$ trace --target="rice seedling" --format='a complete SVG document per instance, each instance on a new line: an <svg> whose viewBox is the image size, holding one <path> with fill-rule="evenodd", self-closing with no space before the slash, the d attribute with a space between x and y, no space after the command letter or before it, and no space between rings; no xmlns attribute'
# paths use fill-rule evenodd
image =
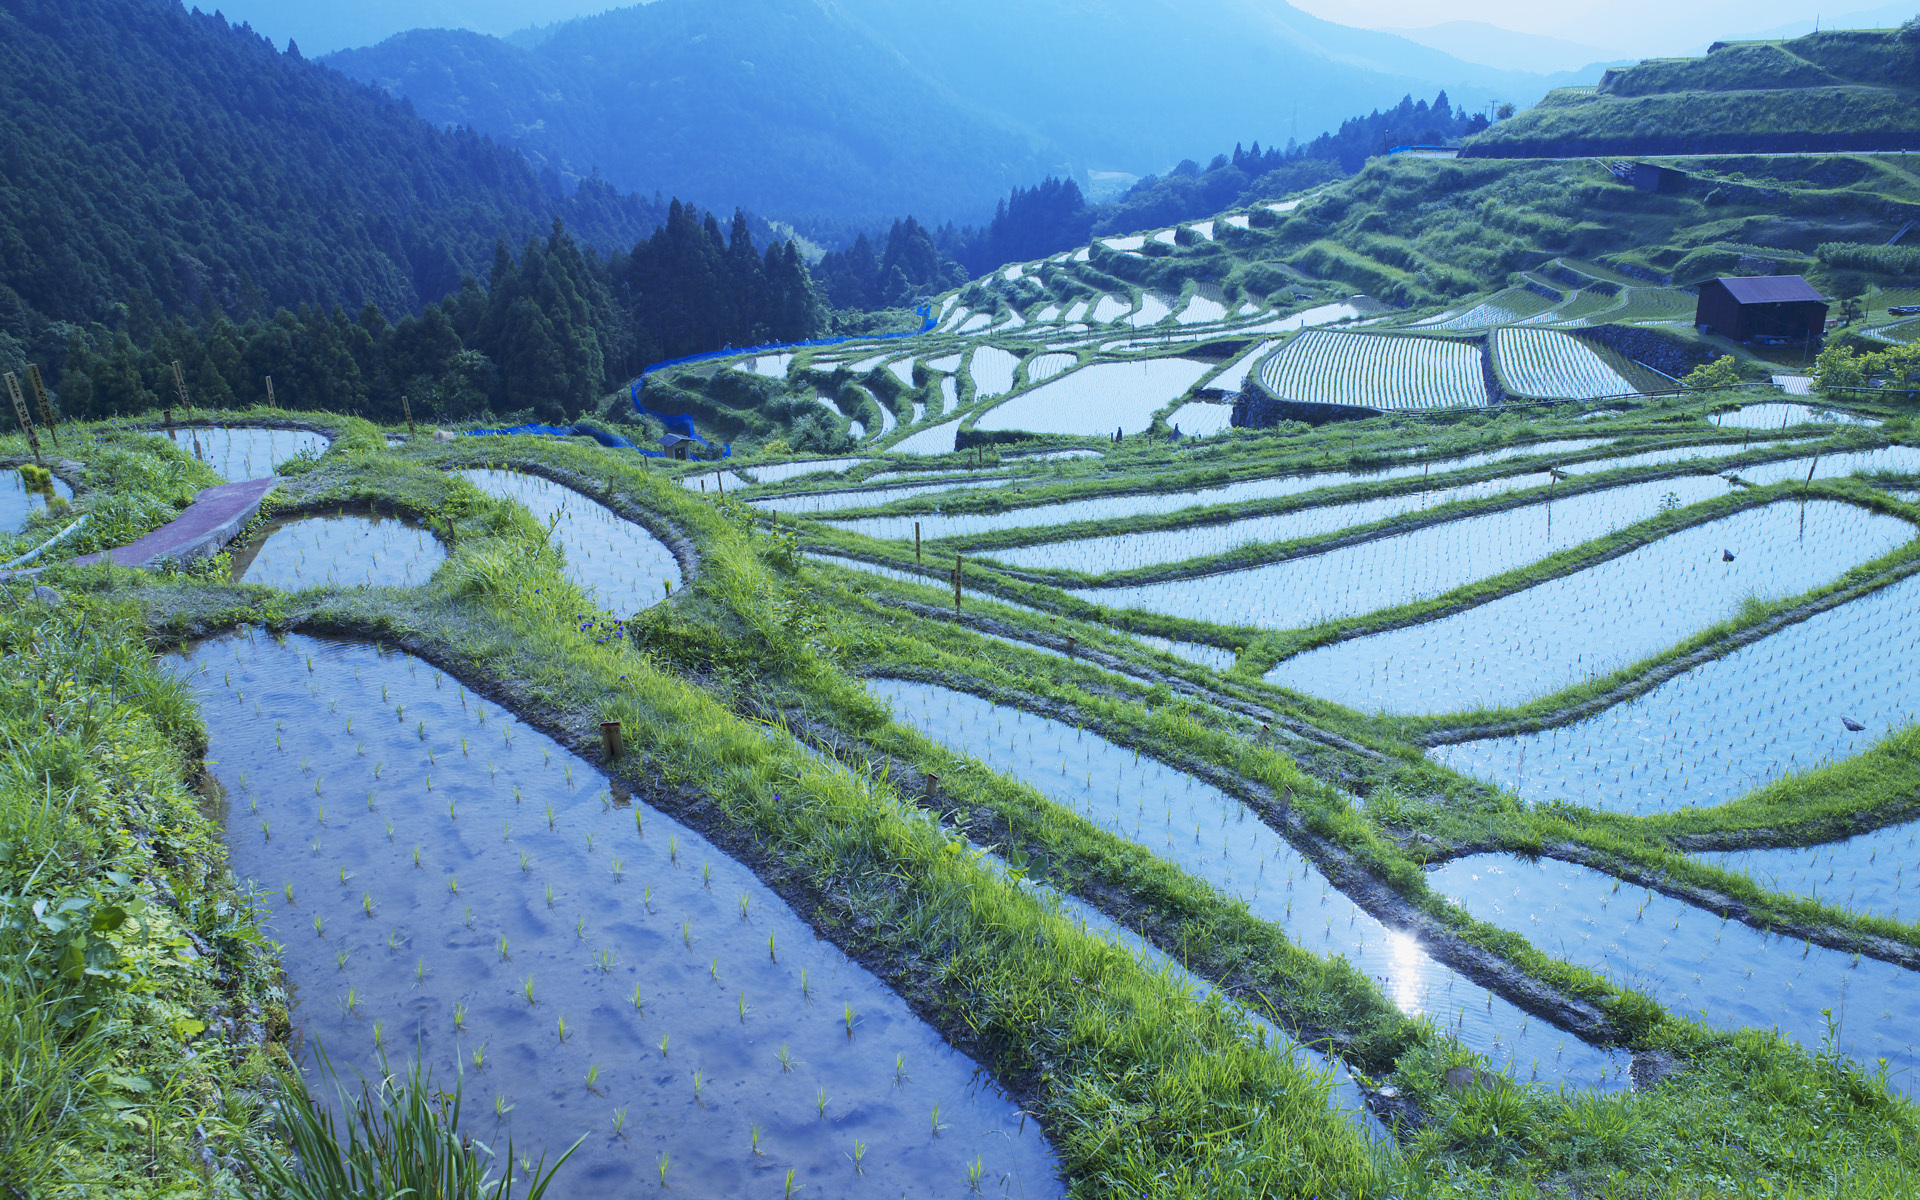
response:
<svg viewBox="0 0 1920 1200"><path fill-rule="evenodd" d="M817 1088L816 1103L817 1114L823 1120L828 1103L828 1098L824 1087Z"/></svg>
<svg viewBox="0 0 1920 1200"><path fill-rule="evenodd" d="M536 1003L535 996L534 978L531 973L525 977L523 984L523 993L530 1007Z"/></svg>

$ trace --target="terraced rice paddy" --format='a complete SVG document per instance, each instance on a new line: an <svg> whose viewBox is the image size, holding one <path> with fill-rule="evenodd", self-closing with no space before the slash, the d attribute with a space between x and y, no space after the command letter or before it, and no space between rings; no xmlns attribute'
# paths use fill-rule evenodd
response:
<svg viewBox="0 0 1920 1200"><path fill-rule="evenodd" d="M897 483L884 487L870 487L844 491L805 493L751 500L751 504L768 510L794 514L828 512L846 508L874 506L923 495L931 490L960 491L1006 486L1008 481L998 477L986 479L952 480L918 484ZM891 449L899 451L901 443Z"/></svg>
<svg viewBox="0 0 1920 1200"><path fill-rule="evenodd" d="M1180 312L1175 320L1182 326L1216 323L1225 320L1228 315L1226 306L1217 300L1196 294Z"/></svg>
<svg viewBox="0 0 1920 1200"><path fill-rule="evenodd" d="M1103 295L1086 319L1095 324L1103 324L1110 323L1132 312L1133 306L1130 302L1119 299L1111 295Z"/></svg>
<svg viewBox="0 0 1920 1200"><path fill-rule="evenodd" d="M1834 1047L1872 1069L1885 1061L1891 1087L1911 1095L1917 1087L1916 1049L1920 1049L1920 993L1910 972L1882 962L1759 931L1660 894L1628 886L1588 868L1548 859L1529 864L1505 856L1476 856L1447 864L1429 876L1429 885L1482 920L1521 934L1551 956L1595 970L1620 984L1647 993L1672 1010L1718 1028L1769 1028L1813 1051L1829 1036L1829 1013Z"/></svg>
<svg viewBox="0 0 1920 1200"><path fill-rule="evenodd" d="M950 374L957 372L961 364L963 355L956 353L925 361L925 366L932 371Z"/></svg>
<svg viewBox="0 0 1920 1200"><path fill-rule="evenodd" d="M1911 823L1893 825L1839 842L1807 847L1761 849L1696 853L1695 857L1724 870L1742 875L1766 889L1788 895L1808 897L1841 909L1899 920L1911 920L1917 901L1905 874L1910 868L1920 877L1920 829Z"/></svg>
<svg viewBox="0 0 1920 1200"><path fill-rule="evenodd" d="M1127 323L1138 330L1156 325L1162 320L1170 315L1172 311L1168 304L1158 296L1148 293L1142 297L1140 309L1128 318Z"/></svg>
<svg viewBox="0 0 1920 1200"><path fill-rule="evenodd" d="M183 450L206 464L224 480L235 482L270 477L277 465L299 455L316 457L326 452L332 439L307 430L242 427L182 427L154 432L154 436L166 437Z"/></svg>
<svg viewBox="0 0 1920 1200"><path fill-rule="evenodd" d="M984 346L975 350L968 366L968 372L972 379L977 399L988 399L1003 395L1013 390L1015 370L1020 360L1018 356L995 347Z"/></svg>
<svg viewBox="0 0 1920 1200"><path fill-rule="evenodd" d="M750 472L756 482L762 485L780 483L810 475L825 473L838 473L863 464L869 460L862 458L837 458L829 459L805 460L751 467L742 469Z"/></svg>
<svg viewBox="0 0 1920 1200"><path fill-rule="evenodd" d="M887 448L890 452L911 455L938 455L952 452L956 446L956 440L960 422L954 420L913 433ZM951 380L945 381L943 386L951 386Z"/></svg>
<svg viewBox="0 0 1920 1200"><path fill-rule="evenodd" d="M1301 628L1325 619L1353 616L1440 595L1472 582L1518 568L1657 514L1669 492L1687 504L1726 492L1726 485L1711 476L1652 481L1453 521L1259 567L1166 582L1117 587L1072 589L1072 595L1116 609L1134 608L1225 625L1273 629Z"/></svg>
<svg viewBox="0 0 1920 1200"><path fill-rule="evenodd" d="M1388 997L1409 1014L1423 1014L1518 1078L1601 1087L1624 1087L1624 1057L1598 1051L1455 974L1425 954L1413 938L1383 925L1332 886L1314 865L1237 801L1200 781L1068 725L937 686L896 680L873 680L868 689L891 705L896 718L936 742L1030 785L1055 804L1122 839L1135 843L1231 896L1245 900L1254 914L1283 928L1294 943L1323 956L1339 954L1381 984Z"/></svg>
<svg viewBox="0 0 1920 1200"><path fill-rule="evenodd" d="M1398 410L1485 406L1486 396L1478 347L1438 339L1314 331L1305 332L1261 365L1257 377L1261 386L1278 399L1300 402Z"/></svg>
<svg viewBox="0 0 1920 1200"><path fill-rule="evenodd" d="M1168 426L1186 436L1208 437L1223 432L1231 427L1232 407L1223 404L1195 401L1183 405L1167 417Z"/></svg>
<svg viewBox="0 0 1920 1200"><path fill-rule="evenodd" d="M835 524L850 531L881 539L912 538L911 519L924 521L923 537L932 538L962 537L1015 528L1034 528L1080 522L1166 514L1188 509L1269 499L1360 483L1440 475L1524 457L1559 455L1604 446L1613 439L1597 438L1541 442L1368 472L1325 472L1290 474L1246 480L1213 488L1171 492L1131 492L1019 508L1000 513L937 515L909 519L903 528L900 517L862 518ZM1545 480L1533 479L1534 487Z"/></svg>
<svg viewBox="0 0 1920 1200"><path fill-rule="evenodd" d="M1034 356L1026 362L1027 381L1031 384L1038 384L1054 378L1075 366L1078 361L1078 355L1063 353L1047 353Z"/></svg>
<svg viewBox="0 0 1920 1200"><path fill-rule="evenodd" d="M979 419L975 427L985 431L1018 430L1042 434L1095 435L1117 429L1132 435L1146 430L1154 413L1188 389L1212 368L1210 364L1178 358L1104 364L1083 368L1021 394L995 408Z"/></svg>
<svg viewBox="0 0 1920 1200"><path fill-rule="evenodd" d="M233 553L231 576L234 581L293 590L322 586L412 587L424 584L446 559L445 546L427 530L395 518L344 515L280 519L268 523L261 535Z"/></svg>
<svg viewBox="0 0 1920 1200"><path fill-rule="evenodd" d="M0 533L17 531L35 514L46 509L52 503L70 501L74 492L65 481L54 476L45 488L29 488L18 470L0 469Z"/></svg>
<svg viewBox="0 0 1920 1200"><path fill-rule="evenodd" d="M1498 368L1509 390L1519 395L1538 398L1593 399L1637 394L1641 389L1581 340L1556 330L1521 327L1499 328L1494 335L1494 351Z"/></svg>
<svg viewBox="0 0 1920 1200"><path fill-rule="evenodd" d="M1267 676L1270 681L1366 711L1437 713L1512 706L1633 664L1738 613L1745 601L1787 598L1826 584L1911 540L1917 531L1904 521L1831 501L1780 502L1681 531L1615 559L1437 620L1316 649L1283 663Z"/></svg>
<svg viewBox="0 0 1920 1200"><path fill-rule="evenodd" d="M471 1135L537 1159L584 1137L557 1195L584 1197L633 1188L640 1178L707 1194L856 1189L866 1179L914 1194L966 1194L970 1170L1003 1195L1059 1195L1058 1166L1037 1125L872 975L839 953L747 869L688 827L612 788L588 763L424 663L401 654L293 635L280 642L263 635L205 642L183 663L202 699L214 767L224 787L234 869L257 886L296 997L293 1014L309 1051L322 1046L338 1067L377 1075L380 1050L419 1054L443 1080L464 1073Z"/></svg>
<svg viewBox="0 0 1920 1200"><path fill-rule="evenodd" d="M1800 424L1832 424L1879 428L1882 422L1838 409L1824 408L1798 403L1764 403L1743 406L1730 412L1715 414L1712 419L1714 425L1727 428L1781 429Z"/></svg>
<svg viewBox="0 0 1920 1200"><path fill-rule="evenodd" d="M658 603L683 583L681 570L671 551L649 532L592 500L545 479L516 472L495 470L466 470L458 473L491 497L519 502L552 531L551 538L565 556L567 578L581 588L591 601L622 617Z"/></svg>
<svg viewBox="0 0 1920 1200"><path fill-rule="evenodd" d="M1724 803L1782 777L1858 754L1896 730L1920 720L1920 676L1911 667L1920 651L1920 575L1809 618L1689 670L1583 721L1537 734L1465 742L1434 748L1430 756L1461 772L1492 781L1531 801L1561 799L1607 811L1648 813ZM1845 719L1864 726L1857 732L1847 729Z"/></svg>

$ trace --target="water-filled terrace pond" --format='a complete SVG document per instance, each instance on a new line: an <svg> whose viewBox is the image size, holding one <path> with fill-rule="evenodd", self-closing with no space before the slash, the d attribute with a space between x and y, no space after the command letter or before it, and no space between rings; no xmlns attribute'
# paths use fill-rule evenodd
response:
<svg viewBox="0 0 1920 1200"><path fill-rule="evenodd" d="M1572 725L1520 736L1463 742L1434 748L1429 755L1449 766L1511 789L1528 800L1563 799L1608 811L1651 813L1726 802L1783 776L1857 754L1920 717L1920 575L1813 616L1665 681L1645 694ZM1847 719L1865 728L1848 730Z"/></svg>
<svg viewBox="0 0 1920 1200"><path fill-rule="evenodd" d="M269 522L262 536L232 554L231 580L295 590L318 586L347 586L410 587L425 583L446 559L445 546L428 530L396 518L341 515L287 518Z"/></svg>
<svg viewBox="0 0 1920 1200"><path fill-rule="evenodd" d="M584 761L423 661L366 645L267 635L226 637L197 646L184 664L201 694L213 769L224 788L233 868L259 888L295 994L294 1022L343 1069L376 1071L378 1044L402 1061L417 1049L444 1084L465 1069L469 1134L534 1158L587 1135L554 1196L631 1195L661 1172L675 1192L702 1196L780 1195L786 1177L823 1195L855 1188L855 1153L871 1182L903 1195L965 1194L969 1166L980 1159L985 1188L1014 1196L1059 1195L1055 1161L1037 1126L878 980L827 943L752 874L691 829L620 793Z"/></svg>
<svg viewBox="0 0 1920 1200"><path fill-rule="evenodd" d="M1574 439L1511 447L1426 463L1417 463L1374 471L1298 473L1242 481L1208 489L1110 495L1026 507L997 513L879 517L833 522L839 527L879 539L912 539L915 519L922 523L922 536L928 539L970 536L1002 530L1171 513L1185 509L1267 499L1364 482L1376 482L1433 475L1487 465L1522 456L1563 454L1607 444L1611 439Z"/></svg>
<svg viewBox="0 0 1920 1200"><path fill-rule="evenodd" d="M1294 943L1322 957L1342 953L1357 969L1379 981L1385 994L1406 1013L1431 1015L1436 1024L1519 1079L1607 1087L1626 1087L1624 1054L1599 1051L1462 977L1425 954L1412 937L1388 928L1348 899L1287 841L1235 799L1199 780L1069 725L934 685L896 680L872 680L868 690L891 705L897 720L952 750L1035 787L1043 796L1121 838L1134 842L1228 895L1245 900L1255 915L1280 927Z"/></svg>
<svg viewBox="0 0 1920 1200"><path fill-rule="evenodd" d="M1908 522L1842 503L1783 501L1680 531L1620 557L1434 621L1325 646L1284 662L1266 677L1270 681L1366 711L1427 713L1509 706L1624 667L1738 613L1746 599L1795 596L1893 550L1916 534Z"/></svg>
<svg viewBox="0 0 1920 1200"><path fill-rule="evenodd" d="M1462 518L1258 567L1162 582L1119 587L1070 589L1070 595L1115 608L1137 608L1221 624L1279 628L1301 627L1322 619L1347 617L1437 596L1474 581L1508 572L1658 514L1672 496L1685 505L1725 494L1729 485L1713 475L1644 482L1537 502L1497 512Z"/></svg>
<svg viewBox="0 0 1920 1200"><path fill-rule="evenodd" d="M16 532L36 513L44 509L54 500L70 501L73 494L71 487L57 477L52 478L45 488L30 488L19 470L0 470L0 532Z"/></svg>
<svg viewBox="0 0 1920 1200"><path fill-rule="evenodd" d="M1700 853L1694 856L1721 869L1745 875L1768 890L1813 898L1843 909L1901 920L1911 918L1916 909L1914 889L1906 882L1906 869L1913 868L1920 880L1920 827L1910 823L1891 826L1839 842L1800 848L1774 848Z"/></svg>
<svg viewBox="0 0 1920 1200"><path fill-rule="evenodd" d="M1452 862L1430 875L1430 885L1480 919L1526 936L1543 952L1599 972L1619 984L1645 992L1677 1014L1717 1027L1773 1029L1813 1051L1819 1049L1828 1033L1826 1009L1832 1014L1836 1049L1852 1055L1871 1068L1886 1060L1892 1087L1911 1094L1915 1089L1915 1050L1920 1044L1920 988L1913 973L1892 965L1760 931L1668 897L1629 886L1592 869L1549 859L1530 864L1507 856L1483 855Z"/></svg>
<svg viewBox="0 0 1920 1200"><path fill-rule="evenodd" d="M458 473L491 497L513 500L523 505L544 525L552 525L553 535L565 555L567 575L596 602L619 615L628 615L658 603L682 583L682 572L670 549L649 532L595 501L547 479L518 472L490 469L471 469Z"/></svg>
<svg viewBox="0 0 1920 1200"><path fill-rule="evenodd" d="M1777 429L1804 423L1834 424L1877 427L1883 423L1878 420L1860 416L1840 410L1787 402L1773 402L1743 406L1736 410L1715 415L1709 419L1717 426L1726 428Z"/></svg>
<svg viewBox="0 0 1920 1200"><path fill-rule="evenodd" d="M321 455L330 447L331 440L323 435L306 430L241 427L182 427L169 430L154 431L154 436L167 437L183 450L204 462L226 481L240 481L266 478L272 475L276 466L297 455Z"/></svg>

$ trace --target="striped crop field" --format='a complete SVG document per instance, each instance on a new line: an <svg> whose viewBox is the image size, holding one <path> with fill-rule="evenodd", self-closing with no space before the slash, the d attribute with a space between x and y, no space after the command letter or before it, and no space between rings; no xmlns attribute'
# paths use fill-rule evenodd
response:
<svg viewBox="0 0 1920 1200"><path fill-rule="evenodd" d="M1432 338L1309 330L1261 364L1257 374L1260 385L1276 398L1304 403L1349 405L1390 410L1407 410L1486 406L1487 399L1478 346Z"/></svg>
<svg viewBox="0 0 1920 1200"><path fill-rule="evenodd" d="M1590 399L1639 393L1641 389L1581 340L1558 330L1529 327L1511 327L1495 330L1493 345L1496 367L1506 387L1513 393L1531 398Z"/></svg>
<svg viewBox="0 0 1920 1200"><path fill-rule="evenodd" d="M968 369L973 380L977 397L983 399L1003 395L1013 390L1015 369L1019 361L1018 355L990 346L984 346L975 350Z"/></svg>

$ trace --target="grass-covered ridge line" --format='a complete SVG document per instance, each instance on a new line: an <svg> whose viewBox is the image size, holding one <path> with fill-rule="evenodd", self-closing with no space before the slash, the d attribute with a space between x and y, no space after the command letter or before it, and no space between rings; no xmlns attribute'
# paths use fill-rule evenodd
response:
<svg viewBox="0 0 1920 1200"><path fill-rule="evenodd" d="M370 589L313 590L277 604L274 625L380 637L419 652L507 699L516 710L593 758L599 719L623 719L629 732L629 782L668 810L689 815L758 867L838 942L875 967L1034 1106L1079 1187L1091 1194L1261 1194L1275 1189L1363 1195L1378 1182L1354 1135L1297 1069L1246 1040L1239 1021L1217 1005L1197 1005L1127 955L1087 936L963 854L963 842L901 801L887 782L822 764L727 709L716 694L620 644L600 644L578 628L584 606L538 527L514 506L463 496L466 484L377 450L356 461L315 467L306 500L322 506L379 491L396 507L423 512L440 505L456 548L430 588L407 593ZM702 572L683 598L654 610L669 627L706 626L678 644L713 670L829 680L857 692L832 666L831 648L809 630L811 604L777 568L781 544L653 473L582 448L535 443L515 457L612 479L612 501L652 509L700 544ZM170 638L226 627L256 589L207 586L184 579L144 586L138 596ZM1120 1116L1141 1105L1164 1115L1144 1126Z"/></svg>

